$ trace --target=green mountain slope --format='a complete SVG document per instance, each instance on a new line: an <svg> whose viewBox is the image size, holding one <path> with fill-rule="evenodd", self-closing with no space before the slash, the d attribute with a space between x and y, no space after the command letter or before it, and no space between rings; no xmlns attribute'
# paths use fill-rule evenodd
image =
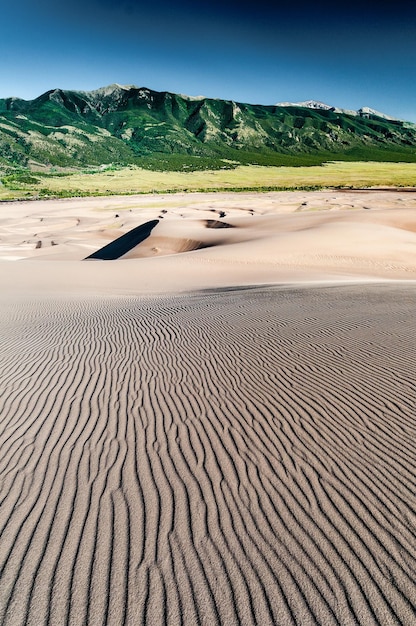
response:
<svg viewBox="0 0 416 626"><path fill-rule="evenodd" d="M316 164L331 159L356 160L416 161L416 125L371 114L351 114L332 109L316 109L298 105L278 106L253 105L206 98L190 98L167 92L157 92L144 88L111 86L90 92L52 90L31 101L11 98L0 100L0 161L3 165L28 166L35 164L64 167L79 167L112 163L123 164L134 163L159 169L227 167L233 162L277 165L284 164Z"/></svg>

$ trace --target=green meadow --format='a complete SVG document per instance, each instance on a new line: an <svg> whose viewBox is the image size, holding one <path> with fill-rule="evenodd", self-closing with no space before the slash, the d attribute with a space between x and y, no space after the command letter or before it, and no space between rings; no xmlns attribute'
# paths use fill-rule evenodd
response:
<svg viewBox="0 0 416 626"><path fill-rule="evenodd" d="M351 162L335 161L318 166L298 167L276 167L245 165L229 169L198 171L154 171L133 166L86 172L70 172L52 173L24 172L5 175L1 178L0 193L0 200L51 198L128 194L221 191L257 191L290 190L307 190L331 188L344 188L357 189L371 187L416 187L416 163L362 162Z"/></svg>

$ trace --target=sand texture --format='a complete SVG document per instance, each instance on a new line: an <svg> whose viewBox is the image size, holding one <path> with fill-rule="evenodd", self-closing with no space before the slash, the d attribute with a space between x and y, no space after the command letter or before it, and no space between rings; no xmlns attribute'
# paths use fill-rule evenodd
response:
<svg viewBox="0 0 416 626"><path fill-rule="evenodd" d="M414 375L416 291L412 286L391 283L307 288L284 287L220 290L173 296L8 298L0 307L1 350L0 361L0 494L0 622L4 625L82 624L326 625L414 625L416 596L415 488L416 388Z"/></svg>
<svg viewBox="0 0 416 626"><path fill-rule="evenodd" d="M303 280L386 279L416 279L416 192L379 191L321 192L176 194L4 203L0 204L0 290L48 292L120 293L164 293L231 285L270 284ZM160 220L147 238L115 263L96 261L79 262L118 238L152 220Z"/></svg>
<svg viewBox="0 0 416 626"><path fill-rule="evenodd" d="M416 193L388 191L337 192L251 194L186 194L3 203L0 209L0 626L282 625L409 626L416 625L416 326ZM129 251L117 260L84 259L115 241L116 253ZM138 246L132 238L145 232Z"/></svg>

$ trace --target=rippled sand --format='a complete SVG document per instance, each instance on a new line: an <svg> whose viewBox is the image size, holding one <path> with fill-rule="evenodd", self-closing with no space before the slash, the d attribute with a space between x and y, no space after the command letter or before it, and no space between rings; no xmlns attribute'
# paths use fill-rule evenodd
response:
<svg viewBox="0 0 416 626"><path fill-rule="evenodd" d="M400 284L312 288L260 288L227 290L179 296L9 300L0 310L2 351L0 364L1 580L1 624L301 624L413 624L416 598L415 553L416 388L414 378L416 292Z"/></svg>
<svg viewBox="0 0 416 626"><path fill-rule="evenodd" d="M236 205L225 207L226 217L189 206L183 217L164 217L156 243L157 226L143 246L121 261L81 261L100 240L77 235L65 252L40 255L45 247L30 250L25 260L0 262L0 623L5 626L42 625L254 625L414 625L416 600L416 386L415 382L416 232L411 195L366 198L369 208L334 208L303 213L285 205L294 195L264 194L254 215L254 198L239 199L247 214L238 216ZM99 207L94 199L82 210L81 202L7 205L0 224L1 244L12 246L19 228L28 232L27 210L44 224L54 215L63 230L77 227L69 209L85 224ZM153 209L134 209L144 220L156 218ZM101 246L114 237L110 228L102 230ZM306 195L302 202L318 202L318 195ZM192 241L211 245L190 250ZM233 228L217 227L225 221Z"/></svg>

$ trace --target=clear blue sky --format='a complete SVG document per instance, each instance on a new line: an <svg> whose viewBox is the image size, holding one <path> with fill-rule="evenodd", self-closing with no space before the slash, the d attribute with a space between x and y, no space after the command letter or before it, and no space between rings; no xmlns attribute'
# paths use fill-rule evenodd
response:
<svg viewBox="0 0 416 626"><path fill-rule="evenodd" d="M400 118L416 121L416 2L396 0L389 9L375 0L339 3L322 0L288 0L270 5L259 1L214 0L208 3L187 0L143 2L139 0L73 0L64 6L55 0L22 0L2 7L0 14L0 97L16 96L31 99L52 88L91 90L111 83L130 84L191 95L201 95L261 104L312 99L351 109L368 106Z"/></svg>

